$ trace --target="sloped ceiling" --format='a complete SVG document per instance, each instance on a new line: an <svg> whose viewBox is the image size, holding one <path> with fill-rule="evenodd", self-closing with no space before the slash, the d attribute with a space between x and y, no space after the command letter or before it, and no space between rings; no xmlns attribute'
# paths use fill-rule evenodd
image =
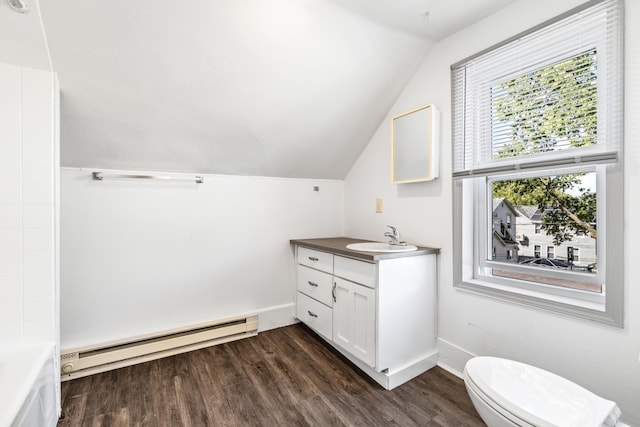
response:
<svg viewBox="0 0 640 427"><path fill-rule="evenodd" d="M207 0L183 2L161 0L109 1L58 0L41 2L42 14L54 67L59 75L61 90L61 162L63 166L339 179L344 177L435 40L494 11L512 0L448 0L426 1L404 0Z"/></svg>
<svg viewBox="0 0 640 427"><path fill-rule="evenodd" d="M18 13L13 11L7 2L0 2L0 63L46 70L51 70L51 66L44 33L40 18L40 14L37 2L30 5L29 11L25 13Z"/></svg>

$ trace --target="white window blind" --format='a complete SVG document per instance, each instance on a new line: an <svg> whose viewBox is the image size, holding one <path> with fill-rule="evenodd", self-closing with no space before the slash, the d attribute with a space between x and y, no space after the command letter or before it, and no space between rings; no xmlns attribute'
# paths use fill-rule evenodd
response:
<svg viewBox="0 0 640 427"><path fill-rule="evenodd" d="M452 66L453 110L453 177L461 178L580 164L600 164L617 161L621 138L622 102L622 33L621 29L622 3L618 0L598 0L589 2L559 17Z"/></svg>

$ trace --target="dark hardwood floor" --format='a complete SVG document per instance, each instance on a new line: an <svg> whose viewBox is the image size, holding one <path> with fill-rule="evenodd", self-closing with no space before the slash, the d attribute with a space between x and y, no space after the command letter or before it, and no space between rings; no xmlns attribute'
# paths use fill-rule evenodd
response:
<svg viewBox="0 0 640 427"><path fill-rule="evenodd" d="M74 380L62 383L62 416L58 426L368 426L484 426L469 400L462 380L437 367L391 391L386 391L303 326L294 325L264 332L254 337Z"/></svg>

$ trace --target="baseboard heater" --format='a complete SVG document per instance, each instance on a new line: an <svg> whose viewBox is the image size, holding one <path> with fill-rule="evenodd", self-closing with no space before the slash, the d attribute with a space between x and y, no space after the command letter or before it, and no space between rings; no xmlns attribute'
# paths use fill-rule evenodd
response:
<svg viewBox="0 0 640 427"><path fill-rule="evenodd" d="M257 335L258 323L258 315L252 315L214 322L195 325L185 328L176 329L155 334L138 337L125 341L113 342L102 345L73 349L61 350L61 377L62 381L68 380L161 358Z"/></svg>

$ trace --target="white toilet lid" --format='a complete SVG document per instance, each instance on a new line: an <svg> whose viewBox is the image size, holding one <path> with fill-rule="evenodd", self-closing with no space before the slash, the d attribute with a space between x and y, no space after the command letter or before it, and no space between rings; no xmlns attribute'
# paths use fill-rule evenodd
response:
<svg viewBox="0 0 640 427"><path fill-rule="evenodd" d="M510 360L492 357L476 357L468 361L465 367L465 375L492 401L511 413L537 426L564 426L579 427L602 426L604 422L610 423L609 415L618 410L615 402L604 399L564 378L539 368Z"/></svg>

